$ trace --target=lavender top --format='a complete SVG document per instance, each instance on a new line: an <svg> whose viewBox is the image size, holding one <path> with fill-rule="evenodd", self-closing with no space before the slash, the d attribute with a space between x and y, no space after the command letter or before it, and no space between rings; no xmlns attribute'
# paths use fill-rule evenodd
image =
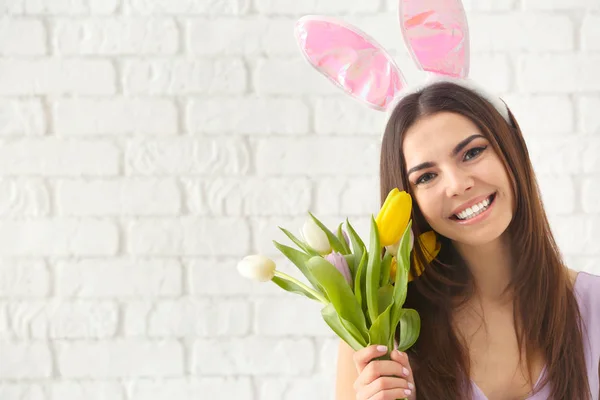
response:
<svg viewBox="0 0 600 400"><path fill-rule="evenodd" d="M599 370L598 372L600 357L600 276L598 276L583 272L579 272L575 281L574 287L576 297L584 324L584 350L586 361L588 378L592 395L592 400L599 400ZM536 394L527 398L529 400L548 400L550 393L550 387L551 381ZM488 400L484 394L474 382L472 382L474 396L474 400ZM544 375L546 368L544 367L534 387L537 389L537 387Z"/></svg>

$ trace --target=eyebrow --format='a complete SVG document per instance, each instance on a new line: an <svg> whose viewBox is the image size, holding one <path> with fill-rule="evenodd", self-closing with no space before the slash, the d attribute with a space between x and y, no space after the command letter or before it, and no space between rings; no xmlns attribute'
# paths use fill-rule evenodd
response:
<svg viewBox="0 0 600 400"><path fill-rule="evenodd" d="M485 138L485 136L478 134L474 134L465 139L458 143L452 151L451 154L452 157L456 156L459 152L465 148L469 143L477 138ZM424 162L412 168L408 171L407 176L410 176L411 173L424 169L433 167L437 165L436 163L432 162Z"/></svg>

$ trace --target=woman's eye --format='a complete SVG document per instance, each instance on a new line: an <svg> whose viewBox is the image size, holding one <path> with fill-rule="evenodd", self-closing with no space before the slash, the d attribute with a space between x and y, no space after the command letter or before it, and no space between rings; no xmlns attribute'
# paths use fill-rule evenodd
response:
<svg viewBox="0 0 600 400"><path fill-rule="evenodd" d="M416 182L417 186L419 184L426 183L432 179L434 174L430 173L425 173L418 178Z"/></svg>
<svg viewBox="0 0 600 400"><path fill-rule="evenodd" d="M465 160L469 160L475 158L481 154L487 147L488 146L483 146L485 147L476 147L471 149L466 152L464 158Z"/></svg>

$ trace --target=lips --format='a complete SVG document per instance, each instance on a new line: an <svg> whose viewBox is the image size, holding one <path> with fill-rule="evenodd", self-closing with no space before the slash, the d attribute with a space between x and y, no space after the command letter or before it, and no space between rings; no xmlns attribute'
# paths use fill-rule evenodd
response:
<svg viewBox="0 0 600 400"><path fill-rule="evenodd" d="M464 204L455 210L455 214L454 212L449 218L453 220L457 220L462 221L455 215L457 214L472 206L481 202L487 199L491 200L490 201L488 208L492 205L496 197L497 192L494 192L494 193L486 197L482 197L474 199L474 200Z"/></svg>

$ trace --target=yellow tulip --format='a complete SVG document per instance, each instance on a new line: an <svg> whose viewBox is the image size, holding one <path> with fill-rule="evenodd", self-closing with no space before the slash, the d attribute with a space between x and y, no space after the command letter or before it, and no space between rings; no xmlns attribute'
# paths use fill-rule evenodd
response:
<svg viewBox="0 0 600 400"><path fill-rule="evenodd" d="M430 262L438 255L441 248L441 243L437 239L435 232L429 231L424 233L419 236L419 242L428 263ZM393 282L396 276L397 264L395 256L392 260L390 271L390 277ZM421 275L424 269L420 262L415 258L413 253L413 261L415 268L417 272L417 276ZM408 283L414 279L411 272L409 270Z"/></svg>
<svg viewBox="0 0 600 400"><path fill-rule="evenodd" d="M412 201L411 196L404 191L400 191L395 187L388 195L384 203L375 220L378 228L381 246L388 246L396 244L401 238L408 224L411 215Z"/></svg>

